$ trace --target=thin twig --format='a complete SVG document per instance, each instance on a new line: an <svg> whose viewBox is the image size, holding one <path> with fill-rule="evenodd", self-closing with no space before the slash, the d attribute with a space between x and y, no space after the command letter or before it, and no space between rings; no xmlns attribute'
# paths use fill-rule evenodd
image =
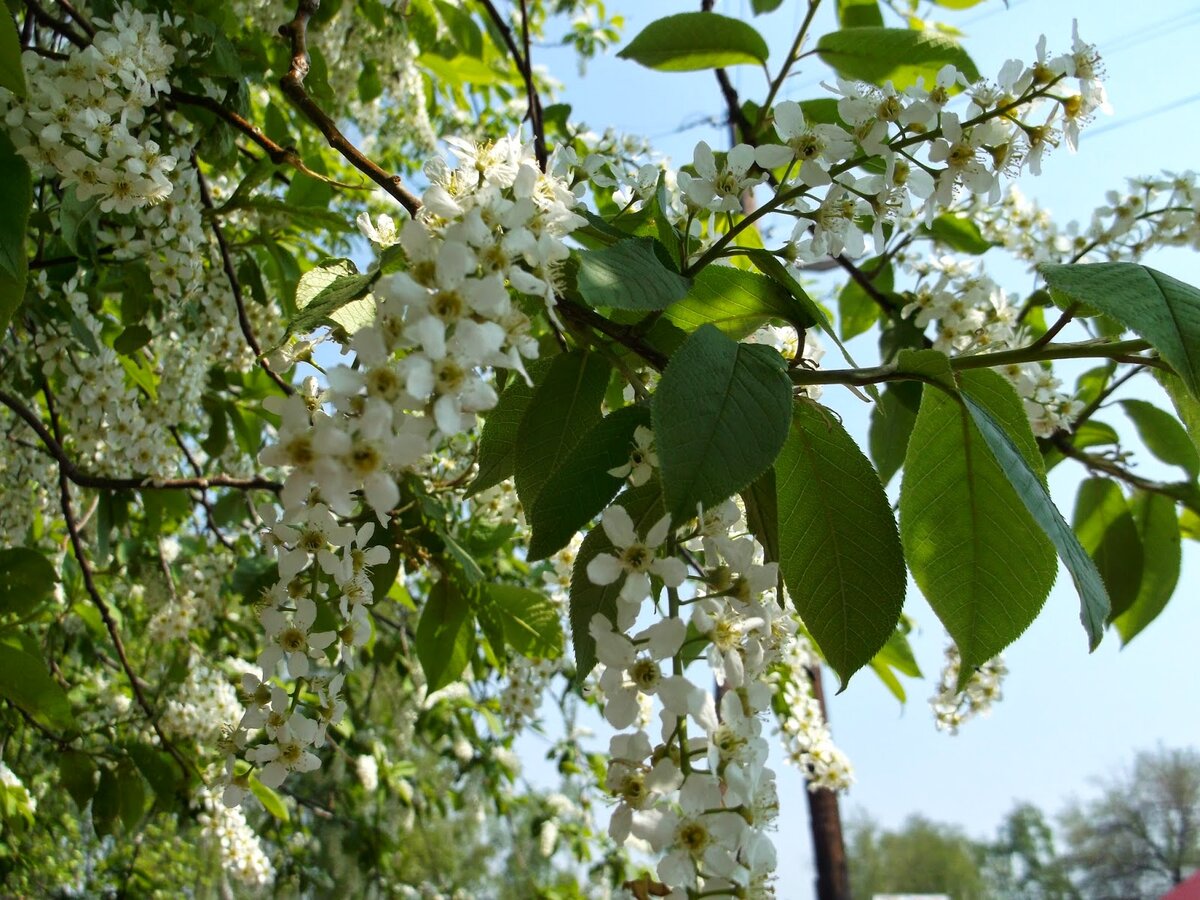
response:
<svg viewBox="0 0 1200 900"><path fill-rule="evenodd" d="M163 747L176 761L186 779L191 772L187 761L162 730L157 717L145 694L142 681L131 665L115 620L109 607L97 588L90 562L85 552L71 501L69 476L60 464L59 483L61 506L73 553L80 569L85 589L101 616L137 702L142 709ZM57 441L62 439L50 391L44 388L43 392Z"/></svg>
<svg viewBox="0 0 1200 900"><path fill-rule="evenodd" d="M479 0L494 24L520 73L525 84L530 121L534 133L535 149L540 167L544 170L546 166L546 149L541 114L540 98L533 81L532 70L528 54L529 46L527 22L524 15L525 3L521 0L523 15L522 23L525 53L519 48L511 28L508 23L490 0Z"/></svg>
<svg viewBox="0 0 1200 900"><path fill-rule="evenodd" d="M283 392L289 396L295 393L294 387L271 369L253 331L247 312L243 295L230 250L216 215L210 217L210 224L217 242L225 273L233 295L238 313L238 320L242 333L258 364ZM193 151L192 163L196 173L202 205L209 211L214 210L214 205L205 180L200 170L198 162Z"/></svg>
<svg viewBox="0 0 1200 900"><path fill-rule="evenodd" d="M0 402L9 408L35 432L50 454L57 462L62 473L72 482L80 487L117 490L133 490L152 489L185 490L221 487L243 490L269 490L277 493L283 488L280 483L259 477L249 478L240 478L218 475L207 477L162 479L150 477L121 478L95 475L81 470L67 454L60 441L55 438L35 414L19 400L6 392L0 390Z"/></svg>
<svg viewBox="0 0 1200 900"><path fill-rule="evenodd" d="M639 355L658 371L662 371L666 367L667 360L666 356L649 345L627 327L612 322L588 308L561 298L556 308L563 317L594 329L616 341Z"/></svg>
<svg viewBox="0 0 1200 900"><path fill-rule="evenodd" d="M403 186L399 175L390 175L368 158L344 136L333 120L309 95L303 85L310 68L310 63L307 51L307 23L319 8L319 0L298 0L296 13L292 20L280 26L279 33L290 41L292 57L288 72L280 79L280 86L286 96L323 134L328 144L399 202L414 217L422 205L418 197Z"/></svg>
<svg viewBox="0 0 1200 900"><path fill-rule="evenodd" d="M54 16L33 0L26 0L26 7L33 15L36 20L77 47L82 49L89 45L89 40L76 32L68 21Z"/></svg>
<svg viewBox="0 0 1200 900"><path fill-rule="evenodd" d="M852 280L883 310L888 313L894 313L896 308L886 295L874 284L874 280L883 269L882 262L869 275L842 254L832 257L835 263L849 274Z"/></svg>
<svg viewBox="0 0 1200 900"><path fill-rule="evenodd" d="M1094 454L1088 453L1076 447L1066 432L1060 432L1050 439L1051 445L1065 456L1079 461L1089 470L1113 477L1135 488L1145 491L1164 495L1195 511L1199 511L1194 496L1194 485L1189 482L1170 483L1154 481L1138 475L1114 460Z"/></svg>
<svg viewBox="0 0 1200 900"><path fill-rule="evenodd" d="M83 30L89 38L94 38L97 32L97 30L87 17L80 12L69 0L56 0L58 6L68 13L71 17Z"/></svg>
<svg viewBox="0 0 1200 900"><path fill-rule="evenodd" d="M205 512L207 526L219 542L232 553L236 552L234 547L225 537L216 524L214 511L207 497L207 492L203 489L199 489L197 497ZM199 478L203 476L202 469L186 445L177 428L173 426L169 429L178 446L192 469Z"/></svg>

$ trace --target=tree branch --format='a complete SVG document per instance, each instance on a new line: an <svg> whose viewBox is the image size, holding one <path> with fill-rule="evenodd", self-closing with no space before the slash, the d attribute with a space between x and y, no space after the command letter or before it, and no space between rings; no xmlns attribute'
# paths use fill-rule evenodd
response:
<svg viewBox="0 0 1200 900"><path fill-rule="evenodd" d="M219 248L224 270L234 298L238 314L239 325L246 341L260 367L285 394L290 396L295 393L295 388L271 369L255 336L247 313L243 295L233 262L230 250L216 215L210 217L210 223ZM195 169L199 187L202 205L210 212L214 210L214 204L194 152L192 153L192 164Z"/></svg>
<svg viewBox="0 0 1200 900"><path fill-rule="evenodd" d="M292 58L289 70L280 80L281 89L291 102L322 132L328 144L401 204L414 217L421 206L419 198L403 186L399 175L390 175L368 158L343 135L332 118L319 107L308 94L303 84L310 67L307 49L307 23L319 8L319 0L299 0L294 18L279 28L279 33L291 42Z"/></svg>
<svg viewBox="0 0 1200 900"><path fill-rule="evenodd" d="M533 80L531 62L529 51L530 47L525 0L521 0L522 20L522 36L525 49L524 54L518 46L514 35L509 25L490 0L479 0L495 26L522 76L526 91L530 122L534 135L535 153L540 167L544 172L547 162L544 129L540 99Z"/></svg>
<svg viewBox="0 0 1200 900"><path fill-rule="evenodd" d="M60 441L55 438L35 414L19 400L6 392L0 390L0 401L17 415L34 431L58 464L61 472L72 482L80 487L119 490L167 489L184 490L223 487L244 490L262 489L277 492L283 488L280 483L261 478L236 478L219 475L209 477L160 479L150 477L122 478L94 475L81 470L68 456Z"/></svg>

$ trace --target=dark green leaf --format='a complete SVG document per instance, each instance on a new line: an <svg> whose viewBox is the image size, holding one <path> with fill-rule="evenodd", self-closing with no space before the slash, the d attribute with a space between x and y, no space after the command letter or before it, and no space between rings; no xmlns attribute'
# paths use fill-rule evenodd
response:
<svg viewBox="0 0 1200 900"><path fill-rule="evenodd" d="M882 26L884 22L882 14L877 0L838 0L837 7L838 25L842 28L850 28L868 26Z"/></svg>
<svg viewBox="0 0 1200 900"><path fill-rule="evenodd" d="M821 59L846 78L857 79L880 85L890 80L898 91L911 86L922 76L927 85L933 85L940 68L951 63L972 82L980 76L970 57L959 44L943 34L929 30L896 29L874 26L845 29L826 33L818 41L816 50Z"/></svg>
<svg viewBox="0 0 1200 900"><path fill-rule="evenodd" d="M880 679L901 704L906 703L906 690L895 673L898 672L912 678L922 678L922 673L916 661L907 637L908 629L907 623L903 619L901 624L888 639L883 648L872 658L870 665Z"/></svg>
<svg viewBox="0 0 1200 900"><path fill-rule="evenodd" d="M1006 429L995 416L968 393L964 393L963 398L976 427L987 443L995 459L1005 471L1020 500L1041 529L1050 539L1071 575L1081 600L1081 619L1088 637L1090 649L1095 649L1101 640L1110 609L1110 603L1102 580L1094 564L1051 499L1036 464L1031 465L1025 451L1014 442L1013 432ZM1014 554L1011 559L1022 559L1022 571L1026 568L1027 557Z"/></svg>
<svg viewBox="0 0 1200 900"><path fill-rule="evenodd" d="M576 258L575 276L576 288L588 306L649 312L664 309L688 293L690 281L667 266L656 250L656 240L649 238L625 238L609 246L595 250L580 250Z"/></svg>
<svg viewBox="0 0 1200 900"><path fill-rule="evenodd" d="M1181 380L1175 375L1159 370L1154 370L1154 376L1170 398L1194 446L1200 453L1200 399L1189 393Z"/></svg>
<svg viewBox="0 0 1200 900"><path fill-rule="evenodd" d="M466 492L468 496L482 492L514 474L515 452L518 429L533 396L535 385L541 383L553 360L540 359L527 364L527 370L534 384L529 384L517 373L512 373L494 408L487 413L479 443L478 473Z"/></svg>
<svg viewBox="0 0 1200 900"><path fill-rule="evenodd" d="M459 678L469 661L474 632L474 626L467 599L451 578L441 578L430 591L418 625L416 640L417 655L427 680L427 691L432 692L444 687Z"/></svg>
<svg viewBox="0 0 1200 900"><path fill-rule="evenodd" d="M1144 555L1144 563L1141 582L1134 602L1123 612L1112 618L1124 646L1131 641L1163 611L1175 590L1180 575L1182 554L1180 526L1175 513L1175 502L1163 494L1138 491L1134 494L1131 505Z"/></svg>
<svg viewBox="0 0 1200 900"><path fill-rule="evenodd" d="M673 355L652 398L652 418L667 505L676 522L696 516L697 504L710 508L748 485L771 465L787 437L791 413L791 388L782 357L771 347L735 343L710 324L697 330Z"/></svg>
<svg viewBox="0 0 1200 900"><path fill-rule="evenodd" d="M1183 425L1169 413L1144 400L1129 399L1121 402L1122 407L1134 424L1143 443L1159 459L1167 464L1180 466L1193 479L1200 475L1200 453Z"/></svg>
<svg viewBox="0 0 1200 900"><path fill-rule="evenodd" d="M745 508L745 515L748 528L763 548L765 562L778 562L780 555L779 522L776 476L774 467L768 469L745 489L741 493Z"/></svg>
<svg viewBox="0 0 1200 900"><path fill-rule="evenodd" d="M61 754L59 762L59 783L68 793L81 812L96 792L96 768L90 756L82 752L67 750Z"/></svg>
<svg viewBox="0 0 1200 900"><path fill-rule="evenodd" d="M515 480L519 498L526 509L532 509L542 488L561 461L587 430L601 418L600 406L607 387L611 370L609 364L597 355L580 351L555 356L542 383L537 386L517 432L514 468Z"/></svg>
<svg viewBox="0 0 1200 900"><path fill-rule="evenodd" d="M960 252L976 255L981 255L995 245L983 236L977 224L968 217L951 213L944 213L937 217L925 231L939 243Z"/></svg>
<svg viewBox="0 0 1200 900"><path fill-rule="evenodd" d="M26 85L21 56L21 42L13 18L6 9L0 12L0 87L9 89L18 99L24 99L26 95Z"/></svg>
<svg viewBox="0 0 1200 900"><path fill-rule="evenodd" d="M25 247L25 235L32 203L32 179L28 165L16 152L14 146L4 132L0 130L0 210L4 211L0 218L0 330L4 330L21 304L24 296L28 266ZM0 14L0 18L9 21L6 14Z"/></svg>
<svg viewBox="0 0 1200 900"><path fill-rule="evenodd" d="M0 644L0 695L19 707L41 724L55 731L68 732L75 730L75 722L68 699L64 691L48 672L45 664L40 658L8 645Z"/></svg>
<svg viewBox="0 0 1200 900"><path fill-rule="evenodd" d="M43 554L29 548L18 547L0 550L0 615L23 617L51 594L58 579L53 567Z"/></svg>
<svg viewBox="0 0 1200 900"><path fill-rule="evenodd" d="M1200 290L1148 267L1132 263L1097 263L1093 264L1043 265L1038 268L1055 295L1066 299L1068 304L1081 303L1118 321L1148 341L1173 368L1194 396L1200 396Z"/></svg>
<svg viewBox="0 0 1200 900"><path fill-rule="evenodd" d="M633 444L634 431L639 425L649 427L651 414L645 407L631 406L617 410L594 425L571 450L559 460L527 514L532 532L527 559L534 560L545 558L567 545L575 533L605 508L620 489L625 479L611 475L609 471L628 462Z"/></svg>
<svg viewBox="0 0 1200 900"><path fill-rule="evenodd" d="M119 763L116 774L118 797L119 816L126 832L132 834L141 820L145 807L145 787L142 777L132 762L127 759Z"/></svg>
<svg viewBox="0 0 1200 900"><path fill-rule="evenodd" d="M881 305L852 277L846 282L838 296L838 311L841 340L848 340L869 330L879 319L881 312ZM895 281L891 264L885 261L871 260L861 265L861 270L877 291L885 295L892 290Z"/></svg>
<svg viewBox="0 0 1200 900"><path fill-rule="evenodd" d="M515 585L503 584L493 584L486 587L491 600L499 610L507 643L523 656L532 659L554 659L561 656L563 639L557 608L545 594Z"/></svg>
<svg viewBox="0 0 1200 900"><path fill-rule="evenodd" d="M910 436L915 423L921 399L922 385L912 382L896 382L887 386L872 411L868 437L868 449L882 481L886 485L903 464Z"/></svg>
<svg viewBox="0 0 1200 900"><path fill-rule="evenodd" d="M612 552L614 547L603 528L596 526L584 539L572 570L569 613L576 664L575 684L580 684L590 674L596 663L595 642L589 631L590 622L596 613L601 613L612 622L617 620L617 600L623 580L602 586L591 583L586 572L588 563L600 553ZM666 514L661 485L656 478L641 486L625 491L617 499L616 503L628 512L639 535L643 535Z"/></svg>
<svg viewBox="0 0 1200 900"><path fill-rule="evenodd" d="M745 64L758 65L765 62L769 54L768 44L757 31L741 20L709 12L690 12L669 16L653 21L616 55L660 71L691 71Z"/></svg>
<svg viewBox="0 0 1200 900"><path fill-rule="evenodd" d="M120 790L115 772L112 768L106 766L101 768L99 782L92 803L92 822L97 836L102 837L113 833L120 811Z"/></svg>
<svg viewBox="0 0 1200 900"><path fill-rule="evenodd" d="M796 403L788 438L775 464L779 514L780 569L795 606L826 660L838 674L844 688L851 675L872 659L893 632L903 606L906 578L903 554L890 504L874 468L831 412L810 401Z"/></svg>
<svg viewBox="0 0 1200 900"><path fill-rule="evenodd" d="M113 347L118 353L129 356L134 354L149 343L153 336L149 328L141 324L130 326L124 329L120 335L114 340Z"/></svg>
<svg viewBox="0 0 1200 900"><path fill-rule="evenodd" d="M751 0L751 5L752 9L755 14L761 14L773 11L782 5L783 0Z"/></svg>
<svg viewBox="0 0 1200 900"><path fill-rule="evenodd" d="M1111 605L1110 618L1114 618L1130 607L1138 595L1143 569L1143 550L1135 521L1121 490L1115 481L1105 478L1091 478L1082 482L1077 495L1072 525L1080 543L1092 558L1107 590Z"/></svg>
<svg viewBox="0 0 1200 900"><path fill-rule="evenodd" d="M932 386L923 391L920 409L908 446L900 495L900 529L907 562L919 587L961 651L965 676L1017 638L1038 614L1057 573L1052 546L1004 472L1014 464L1008 460L998 461L959 400ZM988 418L1003 435L1010 431L1021 446L1004 437L1029 478L1043 492L1041 462L1019 397L1001 376L988 370L964 373L963 388L977 398L976 405L986 406Z"/></svg>

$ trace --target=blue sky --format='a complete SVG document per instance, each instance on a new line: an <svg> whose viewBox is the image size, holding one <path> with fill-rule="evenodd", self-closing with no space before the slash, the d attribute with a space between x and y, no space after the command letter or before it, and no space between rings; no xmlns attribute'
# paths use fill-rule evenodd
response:
<svg viewBox="0 0 1200 900"><path fill-rule="evenodd" d="M909 704L902 709L869 672L860 673L830 705L834 736L856 765L857 783L842 807L845 815L860 807L890 826L916 812L962 825L975 836L990 836L1016 800L1031 800L1053 813L1069 795L1087 793L1090 778L1112 775L1140 749L1196 743L1200 706L1193 660L1200 626L1200 546L1186 543L1182 578L1173 602L1160 619L1123 651L1114 632L1089 656L1078 616L1078 602L1063 572L1041 616L1005 655L1010 669L1002 700L990 717L970 723L957 738L936 732L926 701L933 689L930 680L909 683ZM1118 0L1009 0L986 0L969 11L937 10L940 19L966 31L965 45L986 76L1012 56L1030 60L1038 34L1047 33L1052 51L1069 47L1072 18L1079 18L1082 37L1097 44L1106 59L1108 91L1116 114L1095 122L1076 156L1058 150L1046 160L1043 177L1022 179L1021 189L1066 220L1086 218L1127 177L1200 164L1200 99L1194 43L1200 31L1200 12L1191 0L1158 0L1138 5ZM567 85L561 98L574 105L573 115L599 131L607 127L654 138L656 146L678 163L689 161L697 139L723 148L729 139L723 126L706 126L675 133L679 126L721 113L721 99L711 73L659 74L610 56L591 63L584 78L577 77L570 54L542 48L534 57ZM781 898L810 898L812 872L802 780L780 765L783 811L776 843L780 853ZM913 645L927 675L936 678L945 644L941 626L911 583L906 611L919 622ZM778 12L752 20L772 46L772 61L783 58L806 4L787 0ZM609 11L625 15L628 38L655 17L698 8L691 2L610 0ZM785 86L780 99L804 99L823 95L818 82L829 74L814 57ZM1146 261L1186 281L1200 284L1200 261L1193 252L1171 250ZM865 436L868 408L845 391L829 390L825 397L861 440ZM1081 470L1064 464L1051 475L1051 490L1068 517ZM743 98L762 99L766 89L762 72L745 66L731 73ZM1011 290L1026 290L1032 282L1019 268L991 264L989 270L1006 275ZM749 0L725 0L717 11L749 18ZM1175 477L1148 459L1137 470L1150 477ZM826 0L815 33L832 27L832 0ZM1163 404L1163 397L1144 384L1133 393ZM1105 417L1125 433L1131 432L1119 413ZM859 358L872 359L873 344L865 340Z"/></svg>

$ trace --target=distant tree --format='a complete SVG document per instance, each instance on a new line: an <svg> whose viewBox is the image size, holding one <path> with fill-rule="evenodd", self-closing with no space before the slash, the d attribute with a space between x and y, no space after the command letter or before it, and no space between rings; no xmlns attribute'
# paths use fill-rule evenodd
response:
<svg viewBox="0 0 1200 900"><path fill-rule="evenodd" d="M996 841L988 848L985 874L990 896L1010 900L1079 900L1082 896L1070 879L1065 859L1059 855L1052 828L1041 809L1031 803L1019 803L1006 817L999 828Z"/></svg>
<svg viewBox="0 0 1200 900"><path fill-rule="evenodd" d="M1084 803L1074 802L1061 817L1069 852L1068 859L1075 882L1083 896L1097 900L1131 900L1158 897L1200 868L1200 752L1193 750L1161 750L1139 753L1130 771L1102 785L1102 796Z"/></svg>
<svg viewBox="0 0 1200 900"><path fill-rule="evenodd" d="M864 900L881 893L947 893L957 900L982 900L989 895L983 874L986 847L968 837L958 827L932 821L920 815L910 816L899 830L885 830L864 814L853 820L849 827L848 858L852 897Z"/></svg>

